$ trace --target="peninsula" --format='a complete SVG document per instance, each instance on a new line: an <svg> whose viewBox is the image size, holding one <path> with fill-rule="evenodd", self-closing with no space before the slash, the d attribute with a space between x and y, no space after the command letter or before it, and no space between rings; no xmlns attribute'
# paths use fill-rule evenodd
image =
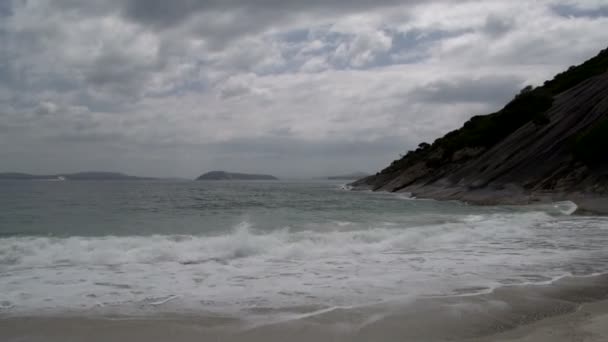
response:
<svg viewBox="0 0 608 342"><path fill-rule="evenodd" d="M449 200L453 199L482 204L521 204L544 201L572 200L583 212L608 213L608 100L608 48L595 57L578 66L573 66L538 87L526 87L502 109L495 113L473 117L461 128L451 132L429 144L423 142L418 147L376 174L359 180L351 184L356 189L370 189L375 191L408 192L417 197Z"/></svg>

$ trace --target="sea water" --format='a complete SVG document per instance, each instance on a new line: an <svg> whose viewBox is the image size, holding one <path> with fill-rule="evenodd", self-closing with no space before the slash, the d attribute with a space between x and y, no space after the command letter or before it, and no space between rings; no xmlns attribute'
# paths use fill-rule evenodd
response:
<svg viewBox="0 0 608 342"><path fill-rule="evenodd" d="M414 199L405 194L347 191L339 182L319 181L198 182L190 181L79 181L53 182L29 181L0 181L0 316L58 314L148 316L172 314L207 315L261 320L312 315L330 310L409 301L426 297L465 296L488 292L500 286L548 283L567 275L590 275L608 271L608 220L603 217L571 216L575 204L567 202L529 206L474 206L464 203Z"/></svg>

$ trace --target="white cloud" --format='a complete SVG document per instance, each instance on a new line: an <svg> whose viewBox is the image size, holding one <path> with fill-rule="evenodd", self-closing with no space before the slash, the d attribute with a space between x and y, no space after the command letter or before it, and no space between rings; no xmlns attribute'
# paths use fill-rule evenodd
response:
<svg viewBox="0 0 608 342"><path fill-rule="evenodd" d="M46 115L53 114L57 112L58 106L54 103L50 101L41 101L35 111L37 114L42 115Z"/></svg>
<svg viewBox="0 0 608 342"><path fill-rule="evenodd" d="M377 31L359 33L350 39L340 44L333 54L332 58L338 63L345 63L354 67L363 67L373 62L379 55L384 54L392 47L392 38L382 31L376 30Z"/></svg>
<svg viewBox="0 0 608 342"><path fill-rule="evenodd" d="M318 56L314 56L310 58L309 58L304 62L300 68L301 71L306 72L318 72L329 69L330 67L326 57Z"/></svg>
<svg viewBox="0 0 608 342"><path fill-rule="evenodd" d="M151 166L160 165L153 173L194 176L206 165L254 170L282 168L283 172L309 176L327 167L329 173L353 171L346 168L374 171L420 141L429 141L462 124L469 116L495 110L523 84L539 83L570 65L582 62L604 48L608 37L608 17L601 15L602 1L545 0L525 3L502 0L478 1L337 1L237 1L175 2L133 0L96 2L65 0L42 0L34 2L13 2L12 15L0 18L0 155L10 168L68 172L56 168L93 169L112 165L129 172L148 174ZM555 12L555 5L592 12L570 16ZM54 158L52 162L39 157L46 152ZM34 160L46 160L46 166Z"/></svg>

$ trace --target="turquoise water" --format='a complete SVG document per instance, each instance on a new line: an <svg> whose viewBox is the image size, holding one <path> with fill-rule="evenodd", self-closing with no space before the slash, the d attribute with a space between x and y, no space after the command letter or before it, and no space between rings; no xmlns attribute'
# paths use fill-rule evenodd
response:
<svg viewBox="0 0 608 342"><path fill-rule="evenodd" d="M225 315L243 317L264 317L277 314L309 314L338 307L356 307L391 301L403 301L426 296L452 296L490 291L499 286L549 282L568 274L585 275L608 271L608 222L606 218L570 216L575 206L569 202L525 207L477 207L462 203L412 199L405 194L393 194L347 191L337 182L322 181L238 182L151 181L55 182L0 182L0 314L15 315L68 312L134 315L177 313Z"/></svg>

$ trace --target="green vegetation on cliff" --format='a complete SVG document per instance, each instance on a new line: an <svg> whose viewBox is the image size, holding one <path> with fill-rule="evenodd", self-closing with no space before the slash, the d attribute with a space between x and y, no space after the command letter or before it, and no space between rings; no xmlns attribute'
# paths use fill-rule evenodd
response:
<svg viewBox="0 0 608 342"><path fill-rule="evenodd" d="M604 49L596 56L578 66L572 66L567 70L557 75L551 80L546 82L542 87L546 89L551 93L555 95L567 90L592 77L603 73L608 70L608 49Z"/></svg>
<svg viewBox="0 0 608 342"><path fill-rule="evenodd" d="M432 144L423 143L414 151L410 151L400 159L395 161L388 167L381 171L381 174L389 174L406 168L423 161L431 168L439 167L455 159L455 153L467 148L482 151L495 145L524 125L530 123L537 125L545 125L550 122L545 113L552 105L555 96L593 77L608 71L608 49L604 49L596 56L578 66L572 66L568 70L557 75L551 80L536 88L529 86L525 88L501 110L492 114L475 116L465 123L462 128L453 131L438 139ZM608 121L580 135L575 143L574 150L577 157L589 165L606 162L605 148L608 144ZM462 160L466 160L466 155Z"/></svg>

